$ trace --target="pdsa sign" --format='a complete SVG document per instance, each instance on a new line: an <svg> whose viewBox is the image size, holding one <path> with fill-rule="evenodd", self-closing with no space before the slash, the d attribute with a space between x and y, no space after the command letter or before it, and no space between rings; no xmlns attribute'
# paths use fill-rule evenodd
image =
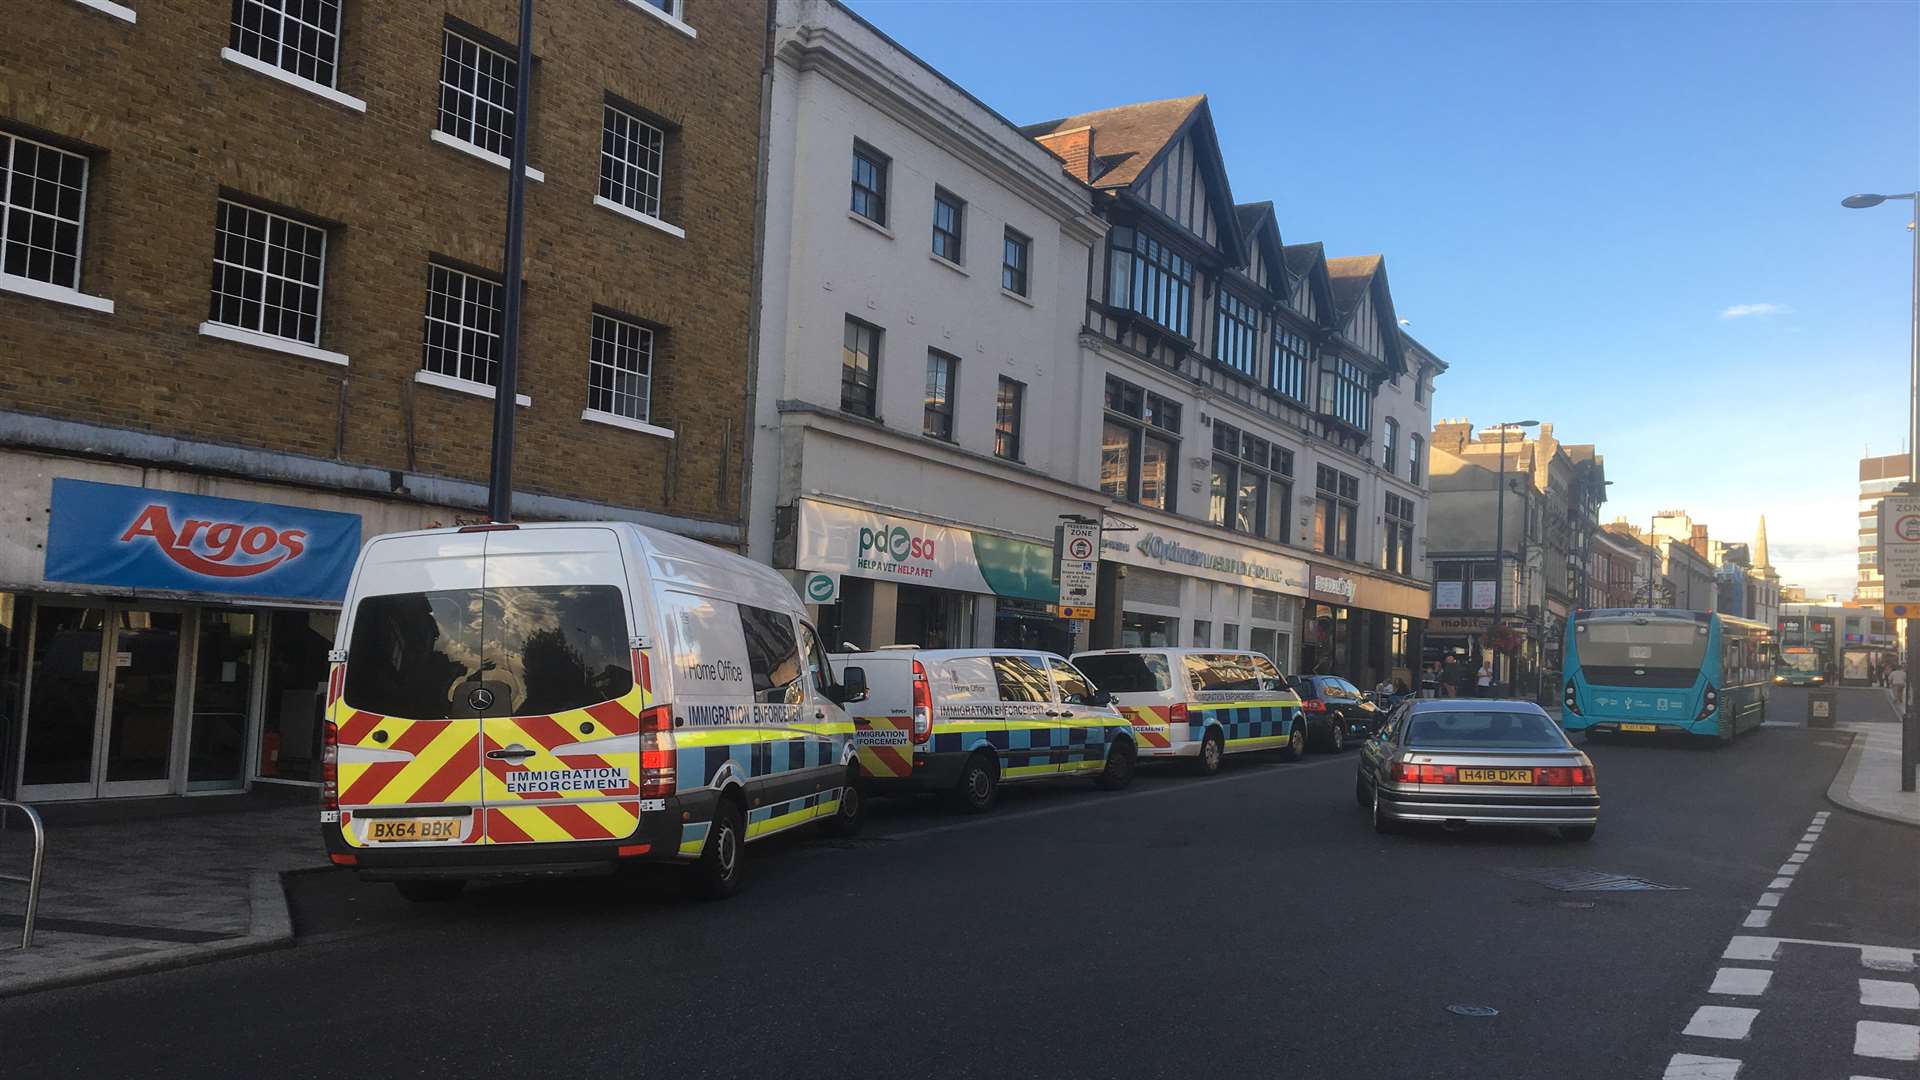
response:
<svg viewBox="0 0 1920 1080"><path fill-rule="evenodd" d="M841 585L839 575L825 572L810 572L805 575L802 590L803 601L810 604L829 605L839 602Z"/></svg>
<svg viewBox="0 0 1920 1080"><path fill-rule="evenodd" d="M48 581L268 597L340 601L360 546L361 522L357 515L76 480L56 478L43 574Z"/></svg>

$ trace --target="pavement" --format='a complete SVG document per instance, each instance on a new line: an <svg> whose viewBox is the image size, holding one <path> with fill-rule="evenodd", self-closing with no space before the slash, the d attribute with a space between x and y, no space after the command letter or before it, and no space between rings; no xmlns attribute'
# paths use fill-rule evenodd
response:
<svg viewBox="0 0 1920 1080"><path fill-rule="evenodd" d="M1606 804L1593 842L1567 843L1540 829L1376 835L1353 801L1355 752L1284 763L1262 754L1235 758L1213 779L1152 767L1120 794L1069 782L1009 789L993 814L955 818L928 801L880 801L860 838L793 835L750 846L750 887L726 903L691 903L664 879L564 881L477 886L452 903L414 905L341 869L288 876L298 948L0 1000L6 1067L32 1077L232 1075L269 1065L279 1078L643 1070L680 1077L887 1075L922 1077L1252 1075L1303 1079L1736 1077L1747 1080L1915 1076L1920 1049L1920 831L1831 808L1825 792L1857 741L1851 732L1764 726L1727 747L1634 741L1591 747Z"/></svg>

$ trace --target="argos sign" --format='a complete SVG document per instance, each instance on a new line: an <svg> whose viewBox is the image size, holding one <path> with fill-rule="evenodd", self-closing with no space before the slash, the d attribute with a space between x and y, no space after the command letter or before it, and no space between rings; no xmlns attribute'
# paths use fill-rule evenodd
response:
<svg viewBox="0 0 1920 1080"><path fill-rule="evenodd" d="M68 479L54 479L44 576L50 581L249 596L341 600L360 544L361 522L357 515Z"/></svg>

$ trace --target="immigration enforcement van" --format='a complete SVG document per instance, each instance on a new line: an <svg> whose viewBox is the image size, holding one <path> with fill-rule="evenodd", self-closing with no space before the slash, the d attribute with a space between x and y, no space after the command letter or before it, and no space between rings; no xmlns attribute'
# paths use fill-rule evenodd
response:
<svg viewBox="0 0 1920 1080"><path fill-rule="evenodd" d="M1217 772L1226 754L1279 749L1292 761L1306 754L1309 732L1302 716L1301 703L1271 659L1257 652L1196 648L1138 648L1077 653L1072 663L1112 697L1116 705L1129 720L1142 758L1189 758L1202 774Z"/></svg>
<svg viewBox="0 0 1920 1080"><path fill-rule="evenodd" d="M992 808L1002 783L1069 777L1091 777L1103 789L1122 789L1131 782L1137 749L1128 723L1083 675L1059 655L1019 650L993 649L922 650L911 646L834 656L835 663L862 670L869 698L850 705L861 780L878 795L939 792L957 809L978 814Z"/></svg>
<svg viewBox="0 0 1920 1080"><path fill-rule="evenodd" d="M627 522L475 526L378 536L363 549L350 581L331 663L324 728L322 830L330 861L395 884L410 900L450 899L470 878L609 871L632 861L679 864L695 892L717 899L741 886L744 845L810 822L849 832L862 818L849 720L842 703L861 696L859 685L837 683L793 587L774 570L708 545Z"/></svg>

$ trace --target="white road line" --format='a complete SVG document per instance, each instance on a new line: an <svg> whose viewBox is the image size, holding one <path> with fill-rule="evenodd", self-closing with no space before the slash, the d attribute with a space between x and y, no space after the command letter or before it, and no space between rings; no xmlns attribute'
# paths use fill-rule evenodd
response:
<svg viewBox="0 0 1920 1080"><path fill-rule="evenodd" d="M1901 1061L1920 1061L1920 1025L1901 1024L1876 1021L1857 1021L1854 1053L1859 1056Z"/></svg>
<svg viewBox="0 0 1920 1080"><path fill-rule="evenodd" d="M1799 864L1790 862L1781 866L1777 871L1778 875L1787 876L1797 875L1800 869Z"/></svg>
<svg viewBox="0 0 1920 1080"><path fill-rule="evenodd" d="M1730 940L1721 959L1771 961L1775 959L1779 946L1784 943L1858 950L1864 966L1878 970L1899 972L1916 970L1916 959L1920 959L1920 949L1892 946L1871 945L1849 942L1750 935L1735 935Z"/></svg>
<svg viewBox="0 0 1920 1080"><path fill-rule="evenodd" d="M1733 1059L1684 1054L1674 1054L1663 1075L1663 1080L1735 1080L1742 1064L1738 1059Z"/></svg>
<svg viewBox="0 0 1920 1080"><path fill-rule="evenodd" d="M1777 908L1782 898L1780 894L1772 892L1766 892L1761 895L1758 900L1758 906L1764 908Z"/></svg>
<svg viewBox="0 0 1920 1080"><path fill-rule="evenodd" d="M1761 908L1755 908L1749 912L1742 924L1744 928L1766 928L1770 923L1772 912Z"/></svg>
<svg viewBox="0 0 1920 1080"><path fill-rule="evenodd" d="M1820 831L1816 829L1809 829L1801 839L1801 843L1812 843L1817 841L1821 835Z"/></svg>
<svg viewBox="0 0 1920 1080"><path fill-rule="evenodd" d="M1916 969L1916 958L1920 956L1920 950L1914 950L1877 946L1861 946L1862 965L1872 969L1893 972L1910 972Z"/></svg>
<svg viewBox="0 0 1920 1080"><path fill-rule="evenodd" d="M1684 1035L1731 1040L1745 1040L1748 1036L1753 1022L1760 1010L1751 1008L1707 1005L1698 1008L1684 1031Z"/></svg>
<svg viewBox="0 0 1920 1080"><path fill-rule="evenodd" d="M1865 1076L1861 1075L1854 1075L1849 1078L1849 1080L1886 1080L1886 1078Z"/></svg>
<svg viewBox="0 0 1920 1080"><path fill-rule="evenodd" d="M1815 813L1814 818L1818 821L1823 821L1830 816L1831 812L1829 811L1823 810Z"/></svg>
<svg viewBox="0 0 1920 1080"><path fill-rule="evenodd" d="M1809 842L1805 843L1800 843L1795 845L1795 851L1799 853L1810 853L1813 849L1813 843Z"/></svg>
<svg viewBox="0 0 1920 1080"><path fill-rule="evenodd" d="M1809 855L1805 852L1797 852L1788 856L1788 862L1795 864L1804 863L1808 861Z"/></svg>
<svg viewBox="0 0 1920 1080"><path fill-rule="evenodd" d="M1775 959L1781 939L1755 936L1734 936L1723 953L1722 959L1771 962Z"/></svg>
<svg viewBox="0 0 1920 1080"><path fill-rule="evenodd" d="M1858 979L1860 991L1860 1001L1861 1005L1910 1010L1920 1010L1920 987L1912 983L1888 980L1866 979Z"/></svg>
<svg viewBox="0 0 1920 1080"><path fill-rule="evenodd" d="M1709 993L1742 996L1760 996L1767 990L1772 974L1771 970L1747 968L1721 967L1717 971Z"/></svg>
<svg viewBox="0 0 1920 1080"><path fill-rule="evenodd" d="M1808 826L1806 832L1810 835L1818 835L1824 831L1824 825L1816 823Z"/></svg>
<svg viewBox="0 0 1920 1080"><path fill-rule="evenodd" d="M1768 890L1777 889L1782 889L1790 887L1793 883L1791 878L1785 877L1777 877L1767 885Z"/></svg>

